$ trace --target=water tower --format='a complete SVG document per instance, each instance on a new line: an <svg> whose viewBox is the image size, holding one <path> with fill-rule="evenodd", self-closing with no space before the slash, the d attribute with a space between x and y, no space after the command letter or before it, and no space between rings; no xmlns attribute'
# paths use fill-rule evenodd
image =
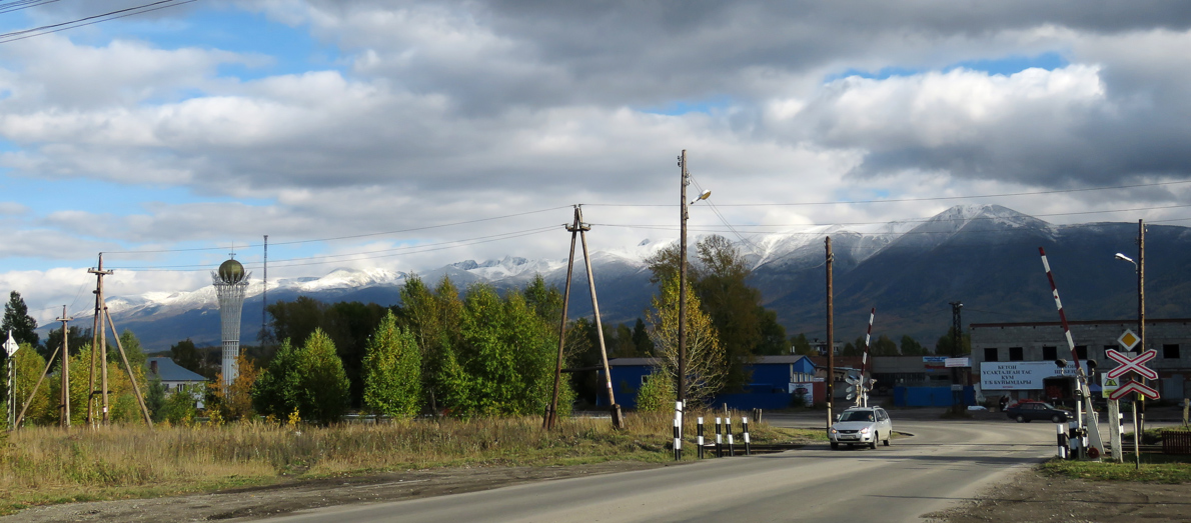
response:
<svg viewBox="0 0 1191 523"><path fill-rule="evenodd" d="M231 385L238 375L237 358L239 354L241 318L241 313L250 274L245 272L243 265L234 259L234 252L232 258L222 263L217 271L211 272L218 299L222 331L222 368L223 384L225 388Z"/></svg>

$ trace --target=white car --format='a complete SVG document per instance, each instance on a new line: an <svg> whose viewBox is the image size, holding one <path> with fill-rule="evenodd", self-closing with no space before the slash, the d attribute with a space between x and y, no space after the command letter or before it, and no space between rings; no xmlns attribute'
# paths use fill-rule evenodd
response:
<svg viewBox="0 0 1191 523"><path fill-rule="evenodd" d="M879 407L870 407L866 408L854 407L843 411L829 430L829 438L832 449L838 449L840 444L846 444L850 447L860 444L864 444L875 450L878 441L889 447L892 434L892 422L887 412Z"/></svg>

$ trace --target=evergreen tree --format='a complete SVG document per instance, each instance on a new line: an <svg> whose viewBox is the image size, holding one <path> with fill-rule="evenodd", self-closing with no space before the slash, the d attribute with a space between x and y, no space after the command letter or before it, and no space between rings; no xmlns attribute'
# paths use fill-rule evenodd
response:
<svg viewBox="0 0 1191 523"><path fill-rule="evenodd" d="M149 382L147 389L145 391L144 400L154 422L159 422L163 419L164 413L163 408L166 402L166 395L162 381L159 376L154 376Z"/></svg>
<svg viewBox="0 0 1191 523"><path fill-rule="evenodd" d="M189 338L170 346L171 359L181 367L196 373L203 374L202 363L202 357L195 345Z"/></svg>
<svg viewBox="0 0 1191 523"><path fill-rule="evenodd" d="M654 346L643 319L638 317L633 328L632 339L636 347L636 353L642 357L653 355L654 351Z"/></svg>
<svg viewBox="0 0 1191 523"><path fill-rule="evenodd" d="M880 335L873 344L872 355L875 356L899 356L900 354L896 343L886 335Z"/></svg>
<svg viewBox="0 0 1191 523"><path fill-rule="evenodd" d="M73 325L68 327L67 332L67 342L70 355L76 355L85 347L89 348L93 341L91 328L83 329ZM50 330L44 345L38 348L44 358L48 358L53 355L54 351L62 346L62 330L60 326L59 328Z"/></svg>
<svg viewBox="0 0 1191 523"><path fill-rule="evenodd" d="M955 344L955 329L953 327L948 329L947 333L938 339L935 348L935 354L941 356L951 356L954 354L960 356L971 354L971 341L969 333L962 333L961 340L961 345L958 351L953 353L953 348Z"/></svg>
<svg viewBox="0 0 1191 523"><path fill-rule="evenodd" d="M338 421L347 410L349 403L350 385L341 361L337 354L334 342L320 329L316 329L307 340L298 354L296 363L298 375L297 388L294 394L301 417L324 425Z"/></svg>
<svg viewBox="0 0 1191 523"><path fill-rule="evenodd" d="M3 319L0 323L0 336L7 340L7 333L11 331L14 341L18 343L26 343L33 347L39 346L40 338L36 331L38 324L36 320L28 315L27 307L19 292L11 291L9 300L5 306Z"/></svg>
<svg viewBox="0 0 1191 523"><path fill-rule="evenodd" d="M799 355L804 355L808 356L817 355L811 345L805 334L806 333L801 333L797 336L791 338L790 342L793 347L794 354Z"/></svg>
<svg viewBox="0 0 1191 523"><path fill-rule="evenodd" d="M901 339L900 347L901 349L901 354L907 356L917 356L926 355L927 352L923 346L908 335L904 335Z"/></svg>
<svg viewBox="0 0 1191 523"><path fill-rule="evenodd" d="M283 339L269 365L259 376L252 388L253 405L258 414L271 415L279 419L284 419L299 408L296 394L299 385L298 360L298 351L288 338Z"/></svg>
<svg viewBox="0 0 1191 523"><path fill-rule="evenodd" d="M395 418L410 418L418 414L422 397L421 384L421 352L411 332L397 326L395 315L390 312L381 321L369 343L364 362L364 399L367 406L378 413Z"/></svg>

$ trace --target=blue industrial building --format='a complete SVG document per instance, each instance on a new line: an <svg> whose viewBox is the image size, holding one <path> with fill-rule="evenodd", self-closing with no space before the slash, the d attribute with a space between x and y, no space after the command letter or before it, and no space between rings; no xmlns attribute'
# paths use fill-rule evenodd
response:
<svg viewBox="0 0 1191 523"><path fill-rule="evenodd" d="M726 403L729 408L742 410L758 408L771 410L789 407L793 399L791 383L811 383L814 379L816 367L808 357L795 355L758 356L751 362L745 365L745 370L750 377L748 383L738 393L720 394L712 399L711 404L717 407ZM649 379L657 364L657 358L616 358L609 361L616 401L625 409L634 409L637 404L637 393L641 385ZM607 406L607 396L597 398L597 405ZM602 368L599 372L599 381L604 382Z"/></svg>

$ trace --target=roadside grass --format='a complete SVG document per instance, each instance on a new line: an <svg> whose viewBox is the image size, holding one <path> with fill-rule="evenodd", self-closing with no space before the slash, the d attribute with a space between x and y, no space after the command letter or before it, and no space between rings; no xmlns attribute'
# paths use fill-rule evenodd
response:
<svg viewBox="0 0 1191 523"><path fill-rule="evenodd" d="M1095 462L1053 459L1040 466L1041 473L1051 476L1063 476L1071 478L1101 481L1120 481L1162 483L1169 484L1191 483L1191 456L1172 456L1156 454L1142 454L1140 468L1136 467L1133 454L1125 453L1124 463L1106 462Z"/></svg>
<svg viewBox="0 0 1191 523"><path fill-rule="evenodd" d="M97 430L30 427L0 437L0 513L8 514L35 505L173 495L307 479L447 467L526 466L573 465L625 460L662 463L671 461L672 413L627 413L625 430L614 430L609 419L573 418L561 420L553 431L543 431L540 417L473 419L425 419L376 424L342 424L326 427L246 422L214 426L207 425L159 427L151 431L140 425L114 426ZM797 442L815 439L815 432L773 428L764 423L752 423L750 429L753 442ZM694 441L694 416L689 416L688 439ZM685 459L693 460L694 452L688 452ZM741 428L737 422L734 431L739 436Z"/></svg>

